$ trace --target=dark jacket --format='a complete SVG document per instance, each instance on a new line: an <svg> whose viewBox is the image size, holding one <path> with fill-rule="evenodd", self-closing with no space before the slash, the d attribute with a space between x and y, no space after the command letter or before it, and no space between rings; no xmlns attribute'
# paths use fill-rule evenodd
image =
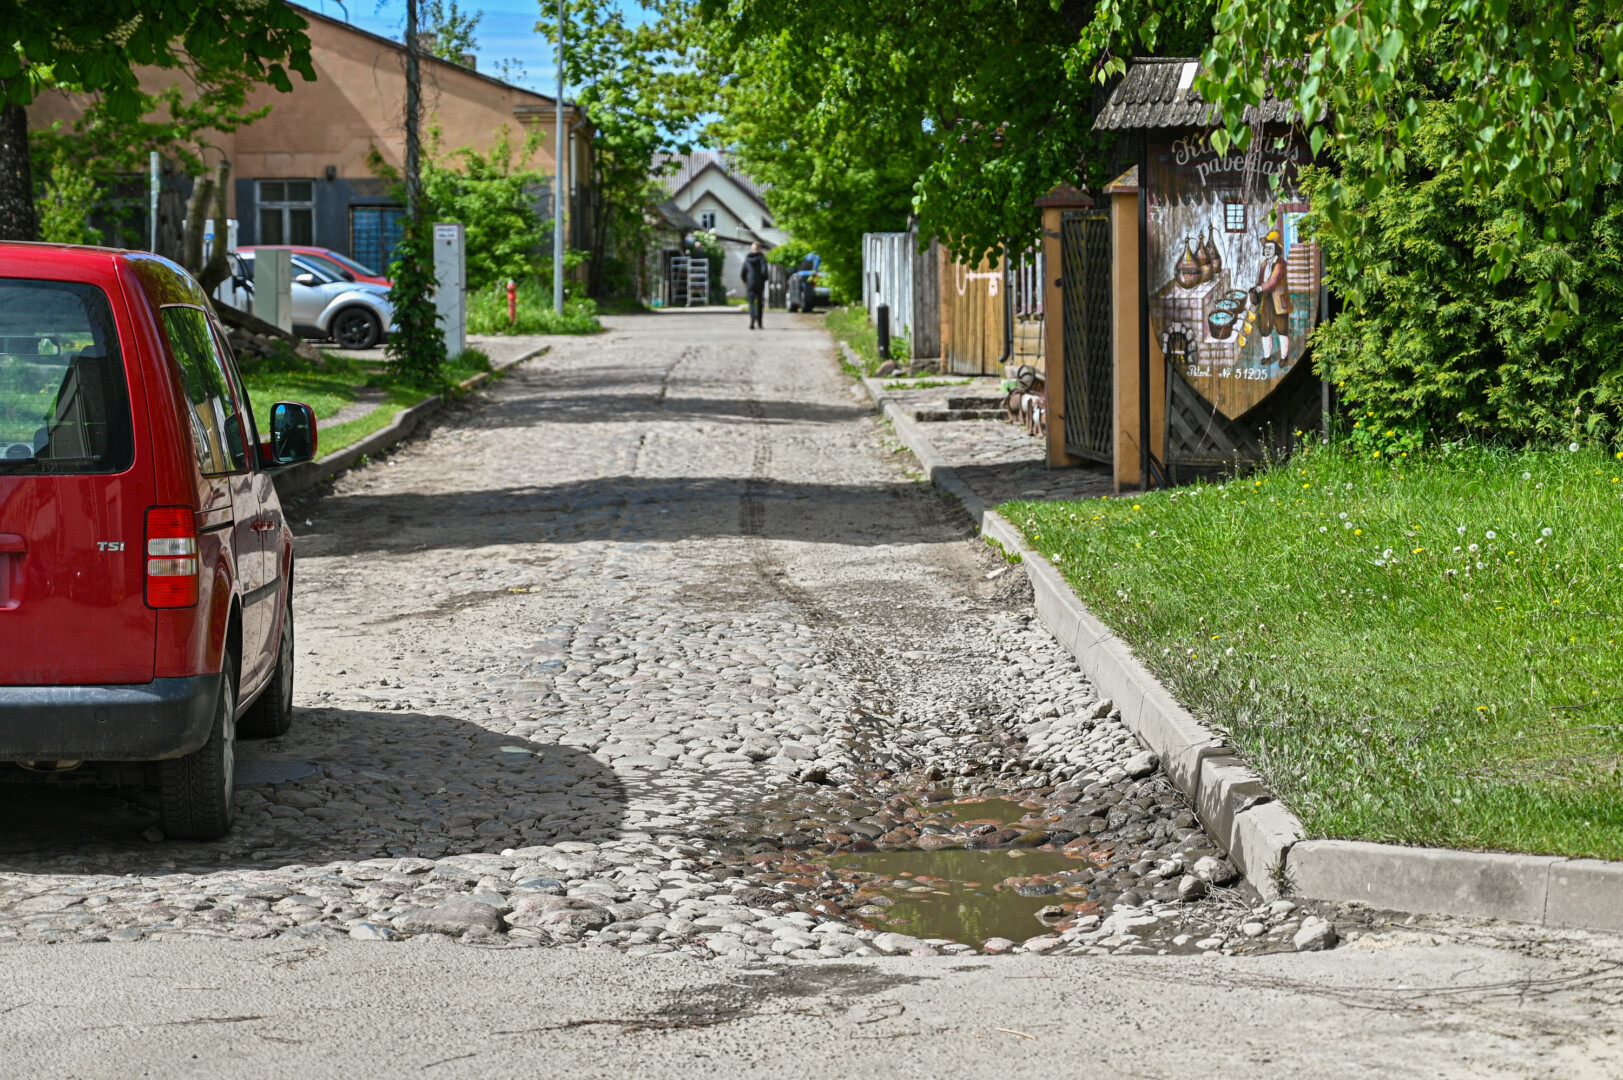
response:
<svg viewBox="0 0 1623 1080"><path fill-rule="evenodd" d="M741 277L748 293L762 293L766 286L768 274L768 265L764 254L757 252L750 252L744 258Z"/></svg>

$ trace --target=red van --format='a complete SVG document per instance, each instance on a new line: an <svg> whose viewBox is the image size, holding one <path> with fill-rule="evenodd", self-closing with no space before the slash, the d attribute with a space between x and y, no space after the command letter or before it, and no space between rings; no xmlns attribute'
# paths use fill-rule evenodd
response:
<svg viewBox="0 0 1623 1080"><path fill-rule="evenodd" d="M203 290L180 266L146 253L57 245L0 243L0 779L54 779L149 787L157 791L168 836L209 840L232 827L235 737L281 735L290 723L293 674L292 539L272 483L274 470L309 460L316 450L316 424L308 405L279 401L271 411L268 440L262 442L231 352Z"/></svg>

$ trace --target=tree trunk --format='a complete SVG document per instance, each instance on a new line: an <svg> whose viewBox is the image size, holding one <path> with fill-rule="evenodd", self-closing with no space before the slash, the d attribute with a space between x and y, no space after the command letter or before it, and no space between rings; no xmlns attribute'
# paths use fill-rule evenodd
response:
<svg viewBox="0 0 1623 1080"><path fill-rule="evenodd" d="M228 258L227 187L230 175L229 163L222 161L217 168L214 184L214 240L211 251L207 253L207 261L197 276L206 293L212 294L215 288L231 275L231 265Z"/></svg>
<svg viewBox="0 0 1623 1080"><path fill-rule="evenodd" d="M27 116L25 107L6 98L0 108L0 240L21 241L37 241L39 237L27 136ZM5 98L6 84L0 79L0 99Z"/></svg>

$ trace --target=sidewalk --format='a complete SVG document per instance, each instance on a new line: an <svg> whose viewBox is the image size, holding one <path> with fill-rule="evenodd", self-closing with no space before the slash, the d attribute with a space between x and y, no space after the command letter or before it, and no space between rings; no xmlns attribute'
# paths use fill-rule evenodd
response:
<svg viewBox="0 0 1623 1080"><path fill-rule="evenodd" d="M1015 499L1070 500L1113 495L1113 483L1107 467L1099 463L1073 467L1050 467L1046 461L1046 439L1027 435L1023 426L998 419L937 419L963 413L1002 414L1000 379L935 375L916 379L870 378L863 380L882 411L885 399L893 402L918 423L933 446L966 484L991 507ZM925 389L902 388L911 383L925 384Z"/></svg>

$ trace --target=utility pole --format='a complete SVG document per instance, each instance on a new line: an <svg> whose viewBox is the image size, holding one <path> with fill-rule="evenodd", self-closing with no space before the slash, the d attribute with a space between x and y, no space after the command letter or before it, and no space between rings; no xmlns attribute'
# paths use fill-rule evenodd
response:
<svg viewBox="0 0 1623 1080"><path fill-rule="evenodd" d="M406 103L405 126L405 156L407 219L415 225L420 208L421 197L419 116L420 112L420 86L417 0L406 0Z"/></svg>
<svg viewBox="0 0 1623 1080"><path fill-rule="evenodd" d="M160 154L155 150L149 153L149 224L150 250L155 253L158 251L158 209L161 186L160 165Z"/></svg>
<svg viewBox="0 0 1623 1080"><path fill-rule="evenodd" d="M564 262L565 252L563 200L564 124L564 0L558 0L558 25L555 171L554 198L554 307L556 312L561 315L564 309Z"/></svg>

